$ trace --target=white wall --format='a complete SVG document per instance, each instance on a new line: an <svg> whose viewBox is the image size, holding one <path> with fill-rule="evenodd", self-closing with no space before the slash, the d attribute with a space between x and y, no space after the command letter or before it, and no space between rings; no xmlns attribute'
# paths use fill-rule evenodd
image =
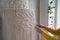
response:
<svg viewBox="0 0 60 40"><path fill-rule="evenodd" d="M58 3L57 6L58 4L57 9L57 16L56 14L57 18L57 22L56 20L57 24L56 22L57 26L58 29L60 26L60 0L58 0Z"/></svg>
<svg viewBox="0 0 60 40"><path fill-rule="evenodd" d="M47 27L48 23L48 0L40 0L40 23L46 25Z"/></svg>
<svg viewBox="0 0 60 40"><path fill-rule="evenodd" d="M40 0L40 23L47 26L48 24L48 0ZM43 40L45 39L41 37L41 34L39 37L39 40Z"/></svg>

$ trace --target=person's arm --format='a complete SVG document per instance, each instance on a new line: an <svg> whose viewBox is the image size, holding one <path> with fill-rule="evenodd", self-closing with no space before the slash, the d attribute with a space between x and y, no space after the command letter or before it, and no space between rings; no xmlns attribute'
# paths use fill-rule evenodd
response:
<svg viewBox="0 0 60 40"><path fill-rule="evenodd" d="M49 32L53 34L58 34L60 32L58 31L59 29L58 30L50 28L46 26L38 24L37 26L41 28L43 28Z"/></svg>
<svg viewBox="0 0 60 40"><path fill-rule="evenodd" d="M49 35L43 32L41 29L37 28L37 31L45 38L47 39L45 40L56 40L56 39Z"/></svg>
<svg viewBox="0 0 60 40"><path fill-rule="evenodd" d="M58 30L50 28L46 26L45 25L44 29L53 34L58 34L60 32Z"/></svg>
<svg viewBox="0 0 60 40"><path fill-rule="evenodd" d="M41 32L42 36L46 38L46 40L57 40L55 38L51 36L46 33L42 32L42 34Z"/></svg>

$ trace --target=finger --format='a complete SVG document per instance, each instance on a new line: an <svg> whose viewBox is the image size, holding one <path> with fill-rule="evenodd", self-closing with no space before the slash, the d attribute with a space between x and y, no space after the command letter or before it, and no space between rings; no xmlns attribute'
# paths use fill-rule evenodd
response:
<svg viewBox="0 0 60 40"><path fill-rule="evenodd" d="M38 28L36 28L36 31L40 33L42 32L42 30Z"/></svg>

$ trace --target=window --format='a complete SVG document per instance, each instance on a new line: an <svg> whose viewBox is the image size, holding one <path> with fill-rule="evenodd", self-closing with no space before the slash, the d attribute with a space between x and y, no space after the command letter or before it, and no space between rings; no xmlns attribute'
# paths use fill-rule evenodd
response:
<svg viewBox="0 0 60 40"><path fill-rule="evenodd" d="M53 28L57 28L55 26L55 0L49 0L48 5L48 26Z"/></svg>
<svg viewBox="0 0 60 40"><path fill-rule="evenodd" d="M60 0L49 0L49 1L48 5L49 3L48 8L48 26L54 28L60 28Z"/></svg>

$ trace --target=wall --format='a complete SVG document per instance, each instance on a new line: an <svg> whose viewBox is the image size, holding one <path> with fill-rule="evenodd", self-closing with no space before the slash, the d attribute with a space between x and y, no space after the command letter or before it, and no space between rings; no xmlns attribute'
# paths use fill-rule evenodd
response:
<svg viewBox="0 0 60 40"><path fill-rule="evenodd" d="M0 40L2 40L2 17L0 15Z"/></svg>
<svg viewBox="0 0 60 40"><path fill-rule="evenodd" d="M47 26L48 24L48 0L40 0L40 23ZM43 40L45 39L41 37L41 34L39 40Z"/></svg>
<svg viewBox="0 0 60 40"><path fill-rule="evenodd" d="M57 28L59 28L60 26L60 0L58 0L57 7L57 16L56 14L57 18L56 23L57 21L56 25L57 23Z"/></svg>
<svg viewBox="0 0 60 40"><path fill-rule="evenodd" d="M1 12L0 15L1 16L2 16Z"/></svg>
<svg viewBox="0 0 60 40"><path fill-rule="evenodd" d="M40 0L40 23L46 25L48 25L48 0Z"/></svg>

